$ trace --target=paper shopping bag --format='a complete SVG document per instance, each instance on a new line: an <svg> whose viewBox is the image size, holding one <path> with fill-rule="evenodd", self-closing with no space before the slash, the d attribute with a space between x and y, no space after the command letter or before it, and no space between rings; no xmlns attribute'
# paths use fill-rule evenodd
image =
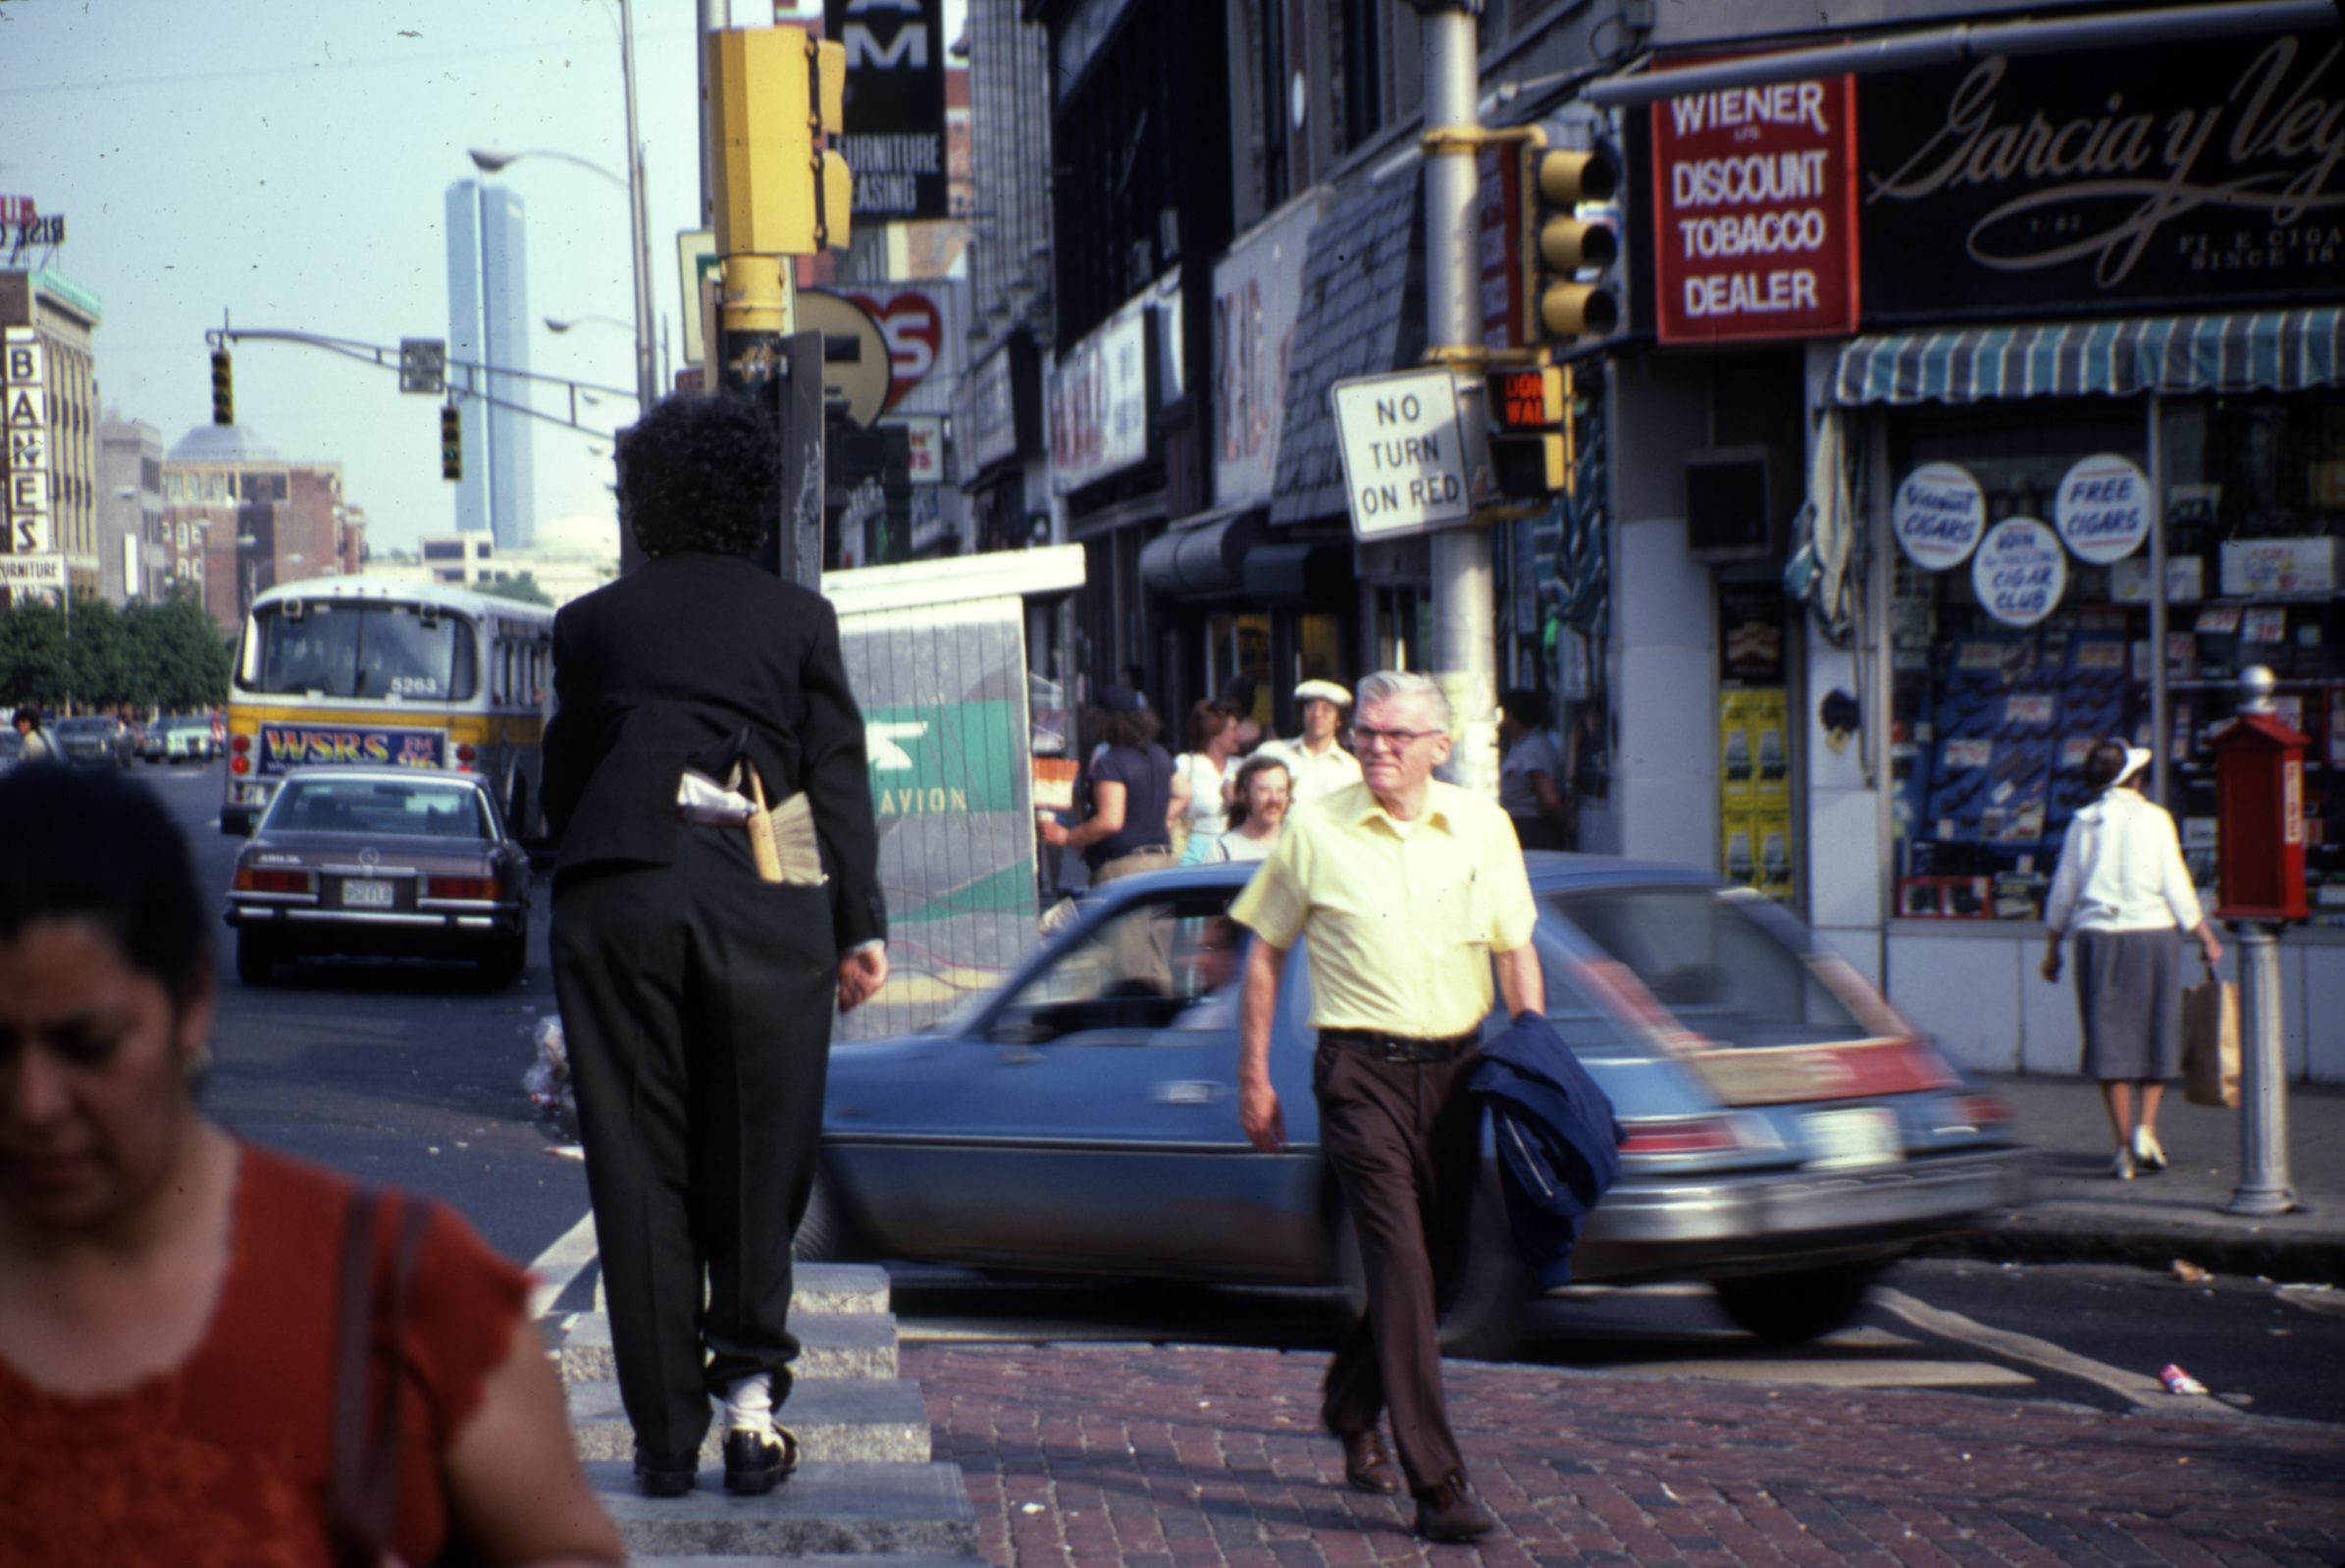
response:
<svg viewBox="0 0 2345 1568"><path fill-rule="evenodd" d="M2236 984L2217 979L2210 969L2206 982L2185 989L2183 999L2183 1070L2185 1098L2192 1104L2230 1107L2239 1106L2240 1050L2238 994Z"/></svg>

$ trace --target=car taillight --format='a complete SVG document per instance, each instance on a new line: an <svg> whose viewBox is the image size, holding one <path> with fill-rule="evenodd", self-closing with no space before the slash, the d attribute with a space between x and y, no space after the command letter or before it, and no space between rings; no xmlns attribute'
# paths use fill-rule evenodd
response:
<svg viewBox="0 0 2345 1568"><path fill-rule="evenodd" d="M231 744L233 751L238 754L243 754L249 751L251 746L251 736L245 733L238 733L234 736Z"/></svg>
<svg viewBox="0 0 2345 1568"><path fill-rule="evenodd" d="M308 893L312 886L312 874L305 871L240 867L235 871L234 884L236 890L269 893Z"/></svg>
<svg viewBox="0 0 2345 1568"><path fill-rule="evenodd" d="M1654 1156L1736 1151L1741 1145L1732 1125L1726 1118L1633 1119L1623 1122L1624 1136L1618 1151L1624 1156L1640 1155Z"/></svg>
<svg viewBox="0 0 2345 1568"><path fill-rule="evenodd" d="M2013 1116L2010 1107L1999 1098L1988 1094L1957 1097L1953 1104L1957 1119L1975 1127L1995 1126L2009 1122Z"/></svg>
<svg viewBox="0 0 2345 1568"><path fill-rule="evenodd" d="M434 876L428 878L426 896L433 899L459 900L494 900L497 893L497 881L492 877L465 877Z"/></svg>
<svg viewBox="0 0 2345 1568"><path fill-rule="evenodd" d="M239 747L239 754L230 759L230 770L234 773L239 775L247 773L250 769L250 760L246 756L242 755Z"/></svg>

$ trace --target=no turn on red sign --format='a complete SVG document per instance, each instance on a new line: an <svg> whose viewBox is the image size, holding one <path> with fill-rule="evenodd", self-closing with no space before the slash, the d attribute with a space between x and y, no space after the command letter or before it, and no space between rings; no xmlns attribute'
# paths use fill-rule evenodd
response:
<svg viewBox="0 0 2345 1568"><path fill-rule="evenodd" d="M1448 370L1432 370L1339 382L1329 389L1354 535L1365 541L1421 533L1467 522L1473 513L1468 459L1463 447L1455 384Z"/></svg>

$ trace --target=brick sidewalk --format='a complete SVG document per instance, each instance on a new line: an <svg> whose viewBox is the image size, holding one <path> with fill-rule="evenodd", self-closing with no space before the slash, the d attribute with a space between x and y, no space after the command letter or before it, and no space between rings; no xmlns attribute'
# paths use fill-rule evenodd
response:
<svg viewBox="0 0 2345 1568"><path fill-rule="evenodd" d="M1451 1410L1478 1490L1503 1523L1478 1549L1487 1565L1636 1564L1641 1568L1724 1568L1731 1564L2283 1564L2329 1568L2345 1563L2345 1432L2298 1424L2130 1416L1927 1391L1782 1388L1453 1362L1446 1365ZM1410 1505L1344 1490L1337 1447L1315 1425L1323 1353L1132 1347L925 1346L903 1351L904 1372L925 1389L941 1458L963 1466L987 1559L1002 1568L1299 1568L1320 1564L1473 1562L1472 1547L1426 1547L1409 1536Z"/></svg>

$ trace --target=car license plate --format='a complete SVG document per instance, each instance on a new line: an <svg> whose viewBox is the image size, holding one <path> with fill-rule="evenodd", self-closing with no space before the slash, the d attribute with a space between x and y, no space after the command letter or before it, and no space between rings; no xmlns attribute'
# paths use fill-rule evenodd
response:
<svg viewBox="0 0 2345 1568"><path fill-rule="evenodd" d="M349 908L389 909L393 907L395 900L394 884L387 880L349 879L342 882L342 905Z"/></svg>
<svg viewBox="0 0 2345 1568"><path fill-rule="evenodd" d="M1811 1113L1801 1117L1802 1133L1811 1152L1806 1168L1813 1170L1855 1169L1902 1163L1903 1152L1894 1113L1882 1109L1866 1108Z"/></svg>

